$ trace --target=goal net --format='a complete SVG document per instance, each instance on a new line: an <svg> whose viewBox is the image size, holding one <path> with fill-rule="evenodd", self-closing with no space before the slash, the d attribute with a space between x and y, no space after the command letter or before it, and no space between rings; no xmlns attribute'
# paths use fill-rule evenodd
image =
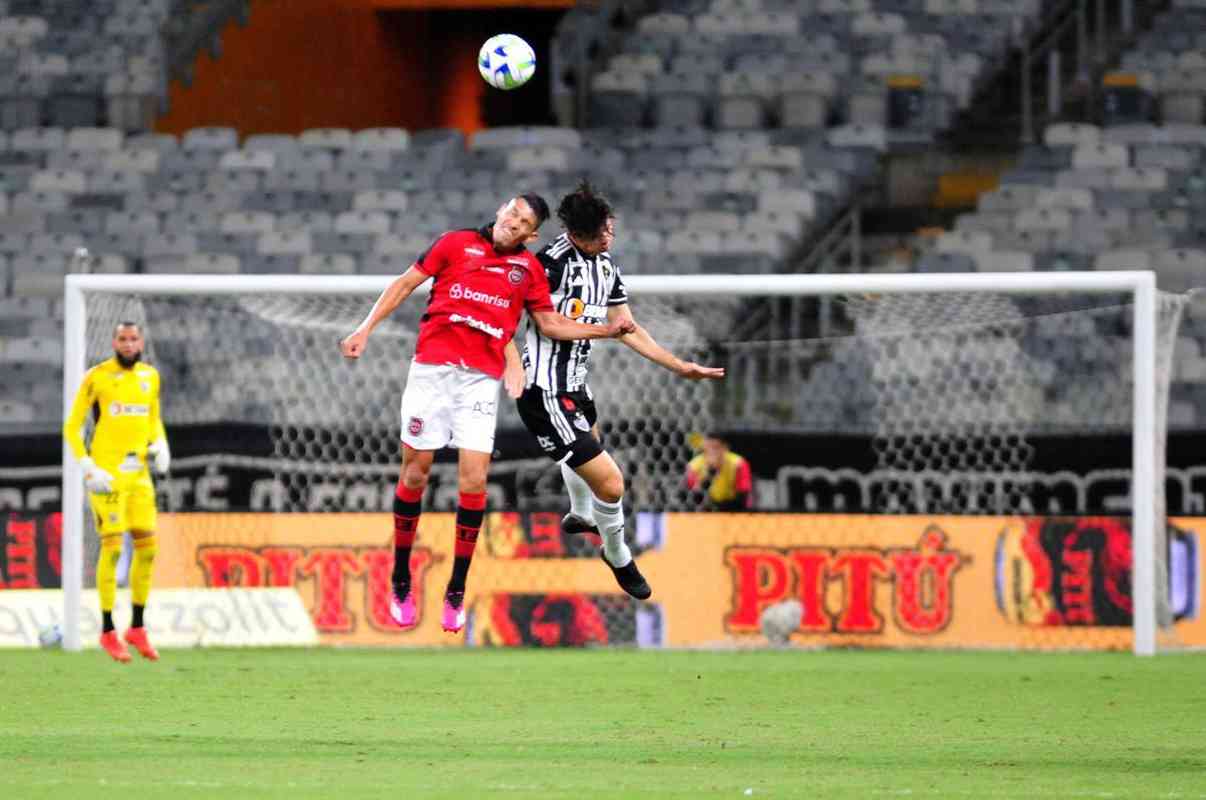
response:
<svg viewBox="0 0 1206 800"><path fill-rule="evenodd" d="M844 549L876 546L862 515L941 521L963 517L992 521L979 536L986 547L989 607L1014 633L987 646L1118 646L1122 638L1139 653L1176 643L1176 622L1188 612L1179 572L1188 552L1164 523L1164 447L1173 347L1185 299L1155 292L1150 276L1136 272L1056 275L960 276L628 277L635 317L661 344L682 357L728 367L726 382L698 384L684 381L613 342L598 343L590 382L607 448L625 471L632 544L671 574L686 523L670 514L707 507L707 496L687 489L685 477L701 434L827 434L865 441L871 460L861 469L815 468L808 452L792 453L774 480L763 478L756 493L760 508L824 513L796 525L774 515L727 523L710 535L735 587L694 587L746 598L714 598L723 620L717 637L702 631L686 642L672 591L663 604L637 604L597 580L575 585L578 566L595 556L590 539L558 536L556 521L567 505L558 468L540 455L506 396L499 398L499 430L489 492L492 515L478 550L527 572L529 589L488 593L474 608L473 644L542 643L539 620L557 620L555 643L740 644L765 642L760 616L786 599L803 601L801 622L786 633L797 644L876 644L873 634L841 628L854 571L843 579ZM399 404L424 302L414 297L376 330L359 362L342 360L337 343L357 324L389 278L302 278L278 276L82 276L69 279L66 394L73 393L84 367L110 356L113 325L129 319L145 326L148 360L163 374L162 410L175 456L172 477L159 481L161 511L222 513L222 542L262 547L263 515L388 513L398 468ZM1122 488L1107 497L1088 497L1058 486L1061 436L1069 463L1085 461L1077 445L1104 437L1127 438L1128 459L1117 471ZM70 610L73 587L91 585L97 542L83 505L75 464L65 462L64 583ZM1089 627L1114 626L1119 636L1078 638L1072 562L1082 550L1101 551L1090 582L1100 595ZM450 450L437 459L424 512L451 511L456 501L456 462ZM828 560L809 602L800 545L826 548ZM938 574L922 572L915 599L932 614L942 591ZM1125 519L1082 532L1072 515ZM901 572L875 580L870 593L899 591ZM790 561L781 592L777 562L756 560L762 550ZM315 572L315 608L329 589ZM372 535L382 553L389 537L384 527ZM67 611L67 646L79 642Z"/></svg>

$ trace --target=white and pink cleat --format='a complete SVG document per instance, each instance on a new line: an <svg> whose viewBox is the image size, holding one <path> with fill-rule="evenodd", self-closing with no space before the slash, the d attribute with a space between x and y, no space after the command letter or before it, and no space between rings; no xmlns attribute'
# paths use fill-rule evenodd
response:
<svg viewBox="0 0 1206 800"><path fill-rule="evenodd" d="M413 590L407 587L404 596L399 599L399 587L395 586L391 592L389 608L390 616L397 625L403 628L411 628L416 625L418 616L416 603Z"/></svg>
<svg viewBox="0 0 1206 800"><path fill-rule="evenodd" d="M445 595L443 608L442 625L444 631L455 633L462 630L466 621L466 613L464 607L464 592L450 592Z"/></svg>

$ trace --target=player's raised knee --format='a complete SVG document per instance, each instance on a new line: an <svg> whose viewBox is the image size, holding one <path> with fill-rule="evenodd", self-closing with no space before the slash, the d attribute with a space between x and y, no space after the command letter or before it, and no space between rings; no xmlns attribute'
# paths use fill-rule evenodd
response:
<svg viewBox="0 0 1206 800"><path fill-rule="evenodd" d="M623 497L625 489L624 480L622 474L617 471L613 474L606 477L595 490L596 496L604 502L613 503L619 502Z"/></svg>

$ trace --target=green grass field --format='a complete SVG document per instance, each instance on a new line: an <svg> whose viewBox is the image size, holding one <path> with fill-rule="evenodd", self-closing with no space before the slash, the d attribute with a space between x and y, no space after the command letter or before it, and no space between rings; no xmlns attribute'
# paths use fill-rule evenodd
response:
<svg viewBox="0 0 1206 800"><path fill-rule="evenodd" d="M0 797L249 797L296 798L417 797L682 797L1157 797L1206 798L1206 657L1189 654L1141 660L1128 655L1081 655L824 652L487 651L168 650L160 663L113 664L99 653L16 652L0 654Z"/></svg>

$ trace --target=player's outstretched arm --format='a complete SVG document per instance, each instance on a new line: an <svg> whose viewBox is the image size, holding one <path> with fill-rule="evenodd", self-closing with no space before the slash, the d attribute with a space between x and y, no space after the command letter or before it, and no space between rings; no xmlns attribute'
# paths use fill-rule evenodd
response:
<svg viewBox="0 0 1206 800"><path fill-rule="evenodd" d="M523 393L526 377L521 357L513 339L505 345L504 352L506 363L503 381L506 392L513 399L518 399Z"/></svg>
<svg viewBox="0 0 1206 800"><path fill-rule="evenodd" d="M530 314L541 334L552 339L567 341L609 338L616 338L635 331L635 324L630 319L611 321L607 326L581 323L572 320L554 311L532 311Z"/></svg>
<svg viewBox="0 0 1206 800"><path fill-rule="evenodd" d="M725 378L725 369L709 367L680 359L656 342L650 334L633 319L630 308L626 303L609 307L608 312L609 321L627 320L632 323L635 331L621 337L620 341L645 358L684 378L691 380L720 379Z"/></svg>
<svg viewBox="0 0 1206 800"><path fill-rule="evenodd" d="M108 494L112 491L113 477L105 470L97 466L88 454L83 437L82 430L86 418L95 401L92 389L92 374L90 371L85 377L74 400L72 408L64 425L64 436L73 454L78 461L84 473L85 486L90 493Z"/></svg>
<svg viewBox="0 0 1206 800"><path fill-rule="evenodd" d="M412 265L405 273L394 280L382 293L374 304L369 313L356 329L340 343L341 352L346 358L353 359L359 358L365 348L369 336L374 328L394 311L412 294L414 290L431 276Z"/></svg>
<svg viewBox="0 0 1206 800"><path fill-rule="evenodd" d="M91 387L91 371L84 378L78 390L73 403L63 427L63 435L74 457L78 460L88 455L82 431L86 418L95 401L93 395Z"/></svg>

